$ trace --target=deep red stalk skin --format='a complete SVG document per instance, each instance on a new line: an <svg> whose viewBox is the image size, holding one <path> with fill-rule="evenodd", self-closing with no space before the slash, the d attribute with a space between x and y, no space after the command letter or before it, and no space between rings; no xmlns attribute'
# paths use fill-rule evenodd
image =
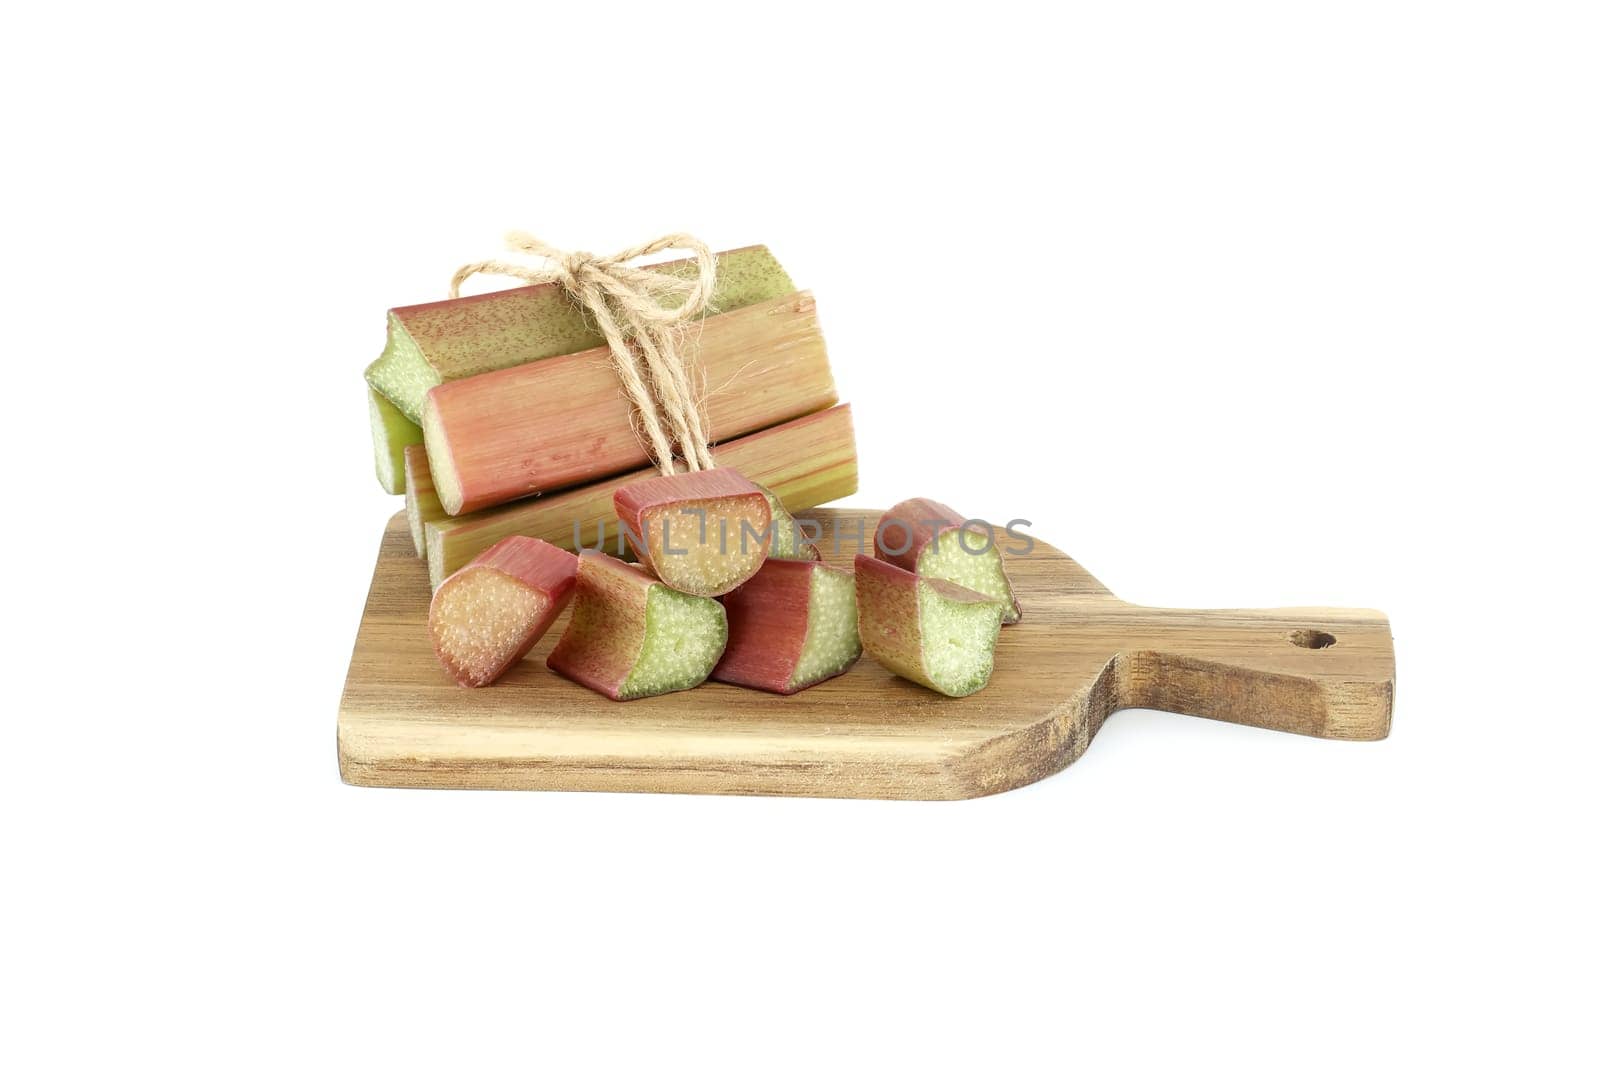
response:
<svg viewBox="0 0 1600 1065"><path fill-rule="evenodd" d="M759 555L758 567L765 561L772 537L759 535L771 527L771 509L759 487L732 468L718 468L639 480L621 486L614 495L613 504L619 520L634 542L645 546L644 562L656 573L662 572L658 562L670 545L673 554L699 546L700 529L671 531L670 521L655 521L656 512L719 499L738 499L761 519L753 525L754 533L747 541L741 528L730 528L724 531L707 525L704 547Z"/></svg>
<svg viewBox="0 0 1600 1065"><path fill-rule="evenodd" d="M948 506L933 500L919 497L903 501L884 512L874 532L874 557L916 574L923 550L938 537L949 530L961 528L967 520ZM1020 606L1013 593L1011 607L1015 616L1008 624L1014 624L1021 616ZM909 527L909 543L907 547L907 531Z"/></svg>
<svg viewBox="0 0 1600 1065"><path fill-rule="evenodd" d="M430 633L436 655L448 675L461 687L479 687L491 684L529 653L563 611L573 595L578 567L578 557L542 540L523 536L510 536L492 546L441 584L430 601ZM460 576L478 568L490 568L543 594L547 600L528 636L492 675L480 681L473 680L454 667L443 654L435 631L434 606Z"/></svg>
<svg viewBox="0 0 1600 1065"><path fill-rule="evenodd" d="M721 599L727 614L729 636L725 653L711 674L713 680L781 694L794 693L793 675L803 650L809 626L812 568L820 563L798 560L769 559L753 577Z"/></svg>
<svg viewBox="0 0 1600 1065"><path fill-rule="evenodd" d="M573 615L565 632L547 660L547 666L560 675L614 700L621 700L621 688L637 661L643 645L649 589L657 580L635 567L590 548L579 554Z"/></svg>

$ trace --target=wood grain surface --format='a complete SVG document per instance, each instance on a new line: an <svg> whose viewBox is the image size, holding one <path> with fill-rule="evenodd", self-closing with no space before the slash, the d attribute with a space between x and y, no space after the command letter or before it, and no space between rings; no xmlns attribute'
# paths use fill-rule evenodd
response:
<svg viewBox="0 0 1600 1065"><path fill-rule="evenodd" d="M965 799L1020 787L1063 769L1081 755L1108 714L1124 707L1146 707L1327 738L1380 740L1389 730L1394 687L1393 647L1387 619L1376 611L1352 609L1164 610L1123 603L1062 552L1042 542L1006 562L1023 609L1023 621L1001 632L993 680L985 690L963 699L946 698L895 677L865 657L848 675L784 698L715 683L671 695L617 704L549 673L543 662L566 624L562 618L528 657L490 689L457 689L434 660L426 630L429 582L401 512L387 525L338 715L338 758L343 780L366 786L761 794L914 799ZM802 514L845 529L843 544L820 543L826 559L847 564L857 547L848 540L862 520L869 538L879 512L821 509ZM1023 545L1000 534L1002 548Z"/></svg>

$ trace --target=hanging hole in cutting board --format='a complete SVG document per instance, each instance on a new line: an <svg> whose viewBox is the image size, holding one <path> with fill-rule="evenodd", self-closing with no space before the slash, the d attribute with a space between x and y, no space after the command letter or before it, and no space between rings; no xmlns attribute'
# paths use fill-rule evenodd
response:
<svg viewBox="0 0 1600 1065"><path fill-rule="evenodd" d="M1332 646L1337 642L1335 637L1330 633L1318 630L1304 629L1292 632L1289 636L1290 641L1300 648L1319 650Z"/></svg>

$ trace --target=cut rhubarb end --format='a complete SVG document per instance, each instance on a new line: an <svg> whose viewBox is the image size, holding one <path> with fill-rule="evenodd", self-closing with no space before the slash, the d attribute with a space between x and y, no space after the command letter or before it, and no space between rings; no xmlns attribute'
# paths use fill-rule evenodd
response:
<svg viewBox="0 0 1600 1065"><path fill-rule="evenodd" d="M405 447L422 443L422 430L385 397L369 386L367 390L369 415L374 450L375 470L378 481L387 493L397 495L405 492L403 453Z"/></svg>
<svg viewBox="0 0 1600 1065"><path fill-rule="evenodd" d="M440 505L448 515L458 515L462 510L464 497L448 436L439 430L437 406L430 399L424 406L421 429L426 443L432 482Z"/></svg>
<svg viewBox="0 0 1600 1065"><path fill-rule="evenodd" d="M865 652L891 672L946 695L960 698L982 689L989 681L1004 604L945 580L918 576L888 562L858 554L855 560L856 591L860 636Z"/></svg>
<svg viewBox="0 0 1600 1065"><path fill-rule="evenodd" d="M769 555L771 511L762 490L733 469L719 468L625 483L613 496L614 507L641 558L656 577L675 590L702 597L720 596L738 587L758 571Z"/></svg>
<svg viewBox="0 0 1600 1065"><path fill-rule="evenodd" d="M717 681L788 695L845 672L861 657L853 575L813 561L770 559L755 576L724 598L729 628L728 648L711 676Z"/></svg>
<svg viewBox="0 0 1600 1065"><path fill-rule="evenodd" d="M768 559L820 561L821 555L816 545L804 537L796 521L777 496L762 485L756 484L767 502L771 513L771 533Z"/></svg>
<svg viewBox="0 0 1600 1065"><path fill-rule="evenodd" d="M812 562L812 585L806 642L795 668L790 690L805 688L846 672L861 657L862 645L859 636L854 574Z"/></svg>
<svg viewBox="0 0 1600 1065"><path fill-rule="evenodd" d="M480 687L491 683L527 654L549 628L573 594L578 564L576 557L545 542L525 537L510 537L498 543L440 585L430 604L429 629L435 652L448 674L463 687Z"/></svg>
<svg viewBox="0 0 1600 1065"><path fill-rule="evenodd" d="M1002 603L1002 624L1012 624L1020 620L1020 609L1013 590L1005 571L1000 551L993 543L969 535L964 539L960 529L950 529L941 533L919 559L917 571L920 576L945 580ZM978 554L968 549L986 542L988 546Z"/></svg>
<svg viewBox="0 0 1600 1065"><path fill-rule="evenodd" d="M443 519L446 515L434 489L425 448L421 443L405 447L403 459L407 518L418 558L426 558L426 523Z"/></svg>
<svg viewBox="0 0 1600 1065"><path fill-rule="evenodd" d="M589 549L580 554L573 617L547 662L553 671L617 701L693 688L705 680L724 651L728 635L726 614L720 602L674 591L639 568Z"/></svg>
<svg viewBox="0 0 1600 1065"><path fill-rule="evenodd" d="M952 509L931 499L917 498L904 501L884 513L875 531L875 557L922 576L946 580L1003 603L1002 623L1011 624L1021 620L1020 606L1005 571L1002 555L994 540L992 528L983 523L969 523Z"/></svg>

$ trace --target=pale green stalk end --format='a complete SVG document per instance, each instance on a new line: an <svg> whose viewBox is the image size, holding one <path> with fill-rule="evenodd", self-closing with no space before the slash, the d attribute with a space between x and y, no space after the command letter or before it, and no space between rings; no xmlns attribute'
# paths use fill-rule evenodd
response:
<svg viewBox="0 0 1600 1065"><path fill-rule="evenodd" d="M791 680L791 687L796 690L842 673L860 657L863 649L859 636L854 574L823 566L812 568L808 616L808 631Z"/></svg>
<svg viewBox="0 0 1600 1065"><path fill-rule="evenodd" d="M975 601L954 599L940 593L937 584L919 580L917 590L922 639L922 666L930 687L948 696L962 697L982 689L990 679L1003 608L999 601Z"/></svg>
<svg viewBox="0 0 1600 1065"><path fill-rule="evenodd" d="M388 334L385 349L364 373L370 387L382 394L410 420L420 425L426 392L441 382L441 375L429 362L392 311L388 316Z"/></svg>
<svg viewBox="0 0 1600 1065"><path fill-rule="evenodd" d="M620 689L618 698L630 699L692 688L704 682L722 655L727 643L728 629L725 610L718 600L690 595L658 583L649 587L646 610L646 629L638 659Z"/></svg>
<svg viewBox="0 0 1600 1065"><path fill-rule="evenodd" d="M1009 624L1019 621L1020 615L1013 590L1004 569L1000 550L991 543L981 554L970 551L962 544L960 529L947 529L922 551L917 560L917 571L920 576L944 579L1000 602L1003 606L1002 623Z"/></svg>
<svg viewBox="0 0 1600 1065"><path fill-rule="evenodd" d="M375 469L378 481L386 492L393 495L405 494L404 448L423 443L422 430L376 390L368 388L370 422L374 451Z"/></svg>

